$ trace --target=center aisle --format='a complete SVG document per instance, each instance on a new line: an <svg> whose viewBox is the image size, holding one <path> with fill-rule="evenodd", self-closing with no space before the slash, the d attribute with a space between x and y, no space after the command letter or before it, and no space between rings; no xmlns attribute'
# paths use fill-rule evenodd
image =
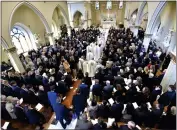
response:
<svg viewBox="0 0 177 130"><path fill-rule="evenodd" d="M66 95L66 97L62 103L63 104L68 108L70 108L72 104L72 99L76 92L75 90L78 88L81 82L82 81L78 80L74 82L72 87L74 88L70 89L70 90ZM45 125L44 123L44 129L48 129L55 117L55 113L53 111L53 113L49 121L49 123L48 121Z"/></svg>

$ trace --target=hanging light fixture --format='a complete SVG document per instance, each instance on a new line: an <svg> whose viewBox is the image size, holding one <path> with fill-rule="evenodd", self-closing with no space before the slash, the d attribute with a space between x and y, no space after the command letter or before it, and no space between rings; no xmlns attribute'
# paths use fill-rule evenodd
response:
<svg viewBox="0 0 177 130"><path fill-rule="evenodd" d="M99 10L99 1L96 1L95 4L95 9L98 10Z"/></svg>
<svg viewBox="0 0 177 130"><path fill-rule="evenodd" d="M119 5L119 9L122 9L123 7L123 0L120 0Z"/></svg>

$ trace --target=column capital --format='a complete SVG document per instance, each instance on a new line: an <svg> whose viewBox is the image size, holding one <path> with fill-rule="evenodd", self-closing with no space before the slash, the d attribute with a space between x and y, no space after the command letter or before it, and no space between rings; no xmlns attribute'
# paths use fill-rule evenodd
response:
<svg viewBox="0 0 177 130"><path fill-rule="evenodd" d="M136 25L131 26L133 25L129 26L129 28L140 28L140 26Z"/></svg>
<svg viewBox="0 0 177 130"><path fill-rule="evenodd" d="M144 37L151 38L153 34L150 34L146 33L145 32Z"/></svg>
<svg viewBox="0 0 177 130"><path fill-rule="evenodd" d="M53 36L53 32L47 32L47 36Z"/></svg>
<svg viewBox="0 0 177 130"><path fill-rule="evenodd" d="M12 46L12 47L5 49L4 50L9 53L16 52L17 50L15 46Z"/></svg>

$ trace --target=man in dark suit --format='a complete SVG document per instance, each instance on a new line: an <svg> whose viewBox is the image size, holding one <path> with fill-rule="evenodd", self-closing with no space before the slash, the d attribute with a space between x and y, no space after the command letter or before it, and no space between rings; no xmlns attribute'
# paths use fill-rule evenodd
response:
<svg viewBox="0 0 177 130"><path fill-rule="evenodd" d="M83 95L86 101L87 97L88 99L89 93L89 89L88 85L85 84L83 79L82 82L79 87L81 95Z"/></svg>
<svg viewBox="0 0 177 130"><path fill-rule="evenodd" d="M88 84L89 89L92 84L91 77L88 76L88 72L85 73L84 81L87 86Z"/></svg>
<svg viewBox="0 0 177 130"><path fill-rule="evenodd" d="M9 84L7 80L3 80L1 89L3 93L2 94L6 96L14 96L12 86L10 85Z"/></svg>
<svg viewBox="0 0 177 130"><path fill-rule="evenodd" d="M20 94L21 96L22 99L23 97L23 102L25 103L29 103L31 99L30 100L29 96L30 98L29 93L27 88L24 84L21 88Z"/></svg>
<svg viewBox="0 0 177 130"><path fill-rule="evenodd" d="M17 87L17 83L15 81L11 81L11 83L10 83L12 87L13 93L14 91L14 96L20 99L21 98L20 93L21 89L18 85Z"/></svg>
<svg viewBox="0 0 177 130"><path fill-rule="evenodd" d="M72 82L72 77L70 73L69 73L65 76L65 80L64 81L68 89L69 88L72 86L73 80Z"/></svg>
<svg viewBox="0 0 177 130"><path fill-rule="evenodd" d="M47 107L49 106L49 101L48 96L46 92L44 92L44 87L40 85L39 88L39 90L37 94L38 95L39 103L40 103Z"/></svg>
<svg viewBox="0 0 177 130"><path fill-rule="evenodd" d="M123 102L122 104L119 99L120 98L116 98L115 102L114 103L111 107L110 109L111 113L111 117L112 115L113 119L114 117L116 122L120 121L120 120L122 116L122 111L124 108Z"/></svg>
<svg viewBox="0 0 177 130"><path fill-rule="evenodd" d="M98 117L100 117L104 119L107 119L110 115L110 109L108 105L107 106L107 101L103 100L103 104L101 104L98 108L98 112L97 110Z"/></svg>
<svg viewBox="0 0 177 130"><path fill-rule="evenodd" d="M93 130L103 130L107 128L107 124L106 123L105 124L103 120L99 119L98 118L98 123L93 126Z"/></svg>
<svg viewBox="0 0 177 130"><path fill-rule="evenodd" d="M21 104L20 103L18 100L17 103L14 109L15 113L16 117L17 115L17 120L18 120L24 123L26 122L27 124L28 120L24 111L23 107L19 105Z"/></svg>
<svg viewBox="0 0 177 130"><path fill-rule="evenodd" d="M43 129L43 125L45 122L45 118L41 113L36 110L30 107L32 106L29 105L27 106L25 106L24 109L26 115L28 119L30 124L37 125L41 128L39 129Z"/></svg>
<svg viewBox="0 0 177 130"><path fill-rule="evenodd" d="M57 93L53 91L55 91L55 86L52 86L50 87L51 91L47 92L48 98L50 102L51 107L52 105L53 111L56 103L57 97Z"/></svg>
<svg viewBox="0 0 177 130"><path fill-rule="evenodd" d="M64 77L62 77L62 80L58 82L58 84L55 89L55 92L58 93L65 95L66 93L69 89L67 87L65 82L64 81Z"/></svg>
<svg viewBox="0 0 177 130"><path fill-rule="evenodd" d="M73 98L72 102L73 108L75 111L78 118L79 118L81 111L83 114L84 109L86 105L86 101L83 96L82 94L81 96L80 90L78 90L76 95L73 96Z"/></svg>
<svg viewBox="0 0 177 130"><path fill-rule="evenodd" d="M110 81L107 80L106 83L106 85L103 89L103 97L106 101L107 100L112 97L113 88L110 84Z"/></svg>
<svg viewBox="0 0 177 130"><path fill-rule="evenodd" d="M122 73L118 72L116 77L114 79L114 84L112 85L116 86L116 84L119 84L124 85L125 84L124 79L121 75L121 74Z"/></svg>
<svg viewBox="0 0 177 130"><path fill-rule="evenodd" d="M92 93L93 95L96 99L96 101L100 101L100 99L102 95L102 88L100 84L99 85L99 80L96 79L95 81L95 85L93 85L92 89Z"/></svg>

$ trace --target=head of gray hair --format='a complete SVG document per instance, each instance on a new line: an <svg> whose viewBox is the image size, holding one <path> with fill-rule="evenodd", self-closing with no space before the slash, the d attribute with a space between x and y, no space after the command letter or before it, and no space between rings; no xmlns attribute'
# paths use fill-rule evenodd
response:
<svg viewBox="0 0 177 130"><path fill-rule="evenodd" d="M173 106L171 108L171 113L172 115L176 115L176 108L177 107Z"/></svg>
<svg viewBox="0 0 177 130"><path fill-rule="evenodd" d="M135 123L133 121L129 121L127 125L128 125L128 128L132 129L136 127Z"/></svg>
<svg viewBox="0 0 177 130"><path fill-rule="evenodd" d="M108 86L110 85L110 81L108 79L106 82L107 87Z"/></svg>

